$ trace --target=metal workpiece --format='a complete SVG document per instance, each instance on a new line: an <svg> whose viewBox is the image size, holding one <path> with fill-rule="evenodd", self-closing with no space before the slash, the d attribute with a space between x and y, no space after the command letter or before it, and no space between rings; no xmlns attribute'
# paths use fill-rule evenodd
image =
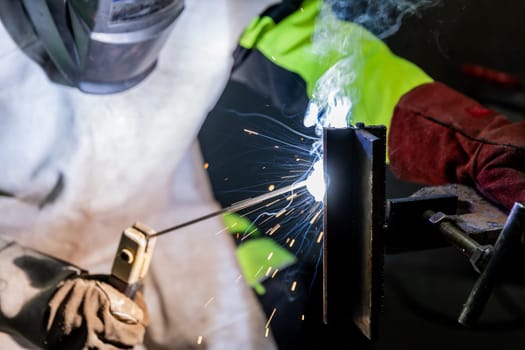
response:
<svg viewBox="0 0 525 350"><path fill-rule="evenodd" d="M452 196L457 198L454 206L447 209L443 208L429 207L425 209L431 209L437 212L441 211L450 219L454 221L455 225L472 238L482 244L493 244L503 227L507 218L507 213L496 207L479 194L474 188L465 185L457 184L448 184L446 185L422 187L408 198L422 198L430 196Z"/></svg>
<svg viewBox="0 0 525 350"><path fill-rule="evenodd" d="M487 253L479 247L487 247L495 241L505 222L507 216L500 210L492 205L484 199L473 189L464 185L454 184L424 187L408 197L387 199L387 219L386 252L391 254L439 248L455 245L466 255L473 258L475 264L479 267L477 255L482 250L481 257ZM437 229L428 229L433 227Z"/></svg>
<svg viewBox="0 0 525 350"><path fill-rule="evenodd" d="M466 302L463 307L457 322L468 327L474 326L480 317L496 283L498 282L499 275L503 273L508 255L515 251L521 243L522 237L525 233L525 205L521 203L516 202L513 207L501 232L498 237L494 247L493 255L478 278L470 293Z"/></svg>
<svg viewBox="0 0 525 350"><path fill-rule="evenodd" d="M433 225L435 225L444 239L457 248L465 255L468 257L474 269L479 273L483 270L493 253L493 246L480 244L459 228L456 225L453 220L449 219L447 215L441 212L435 212L431 210L426 210L423 214L423 218L427 220Z"/></svg>
<svg viewBox="0 0 525 350"><path fill-rule="evenodd" d="M389 199L387 201L386 215L387 221L386 227L385 248L387 254L394 254L446 247L450 244L437 232L433 230L429 230L429 222L425 219L424 214L427 211L443 213L445 215L456 214L458 203L458 198L456 194L442 193L437 194L431 193L415 196L401 198Z"/></svg>
<svg viewBox="0 0 525 350"><path fill-rule="evenodd" d="M382 309L383 287L383 234L385 218L385 170L386 128L382 126L367 127L359 125L341 129L324 129L324 146L323 150L325 179L327 186L324 211L323 270L323 318L328 327L354 323L367 338L374 339L377 334L379 317Z"/></svg>
<svg viewBox="0 0 525 350"><path fill-rule="evenodd" d="M467 299L458 318L460 324L469 327L475 326L492 292L493 287L498 281L498 276L505 272L505 261L513 255L521 244L520 239L525 232L525 206L517 202L508 216L482 198L472 189L462 185L446 185L423 188L409 197L387 200L386 252L395 253L452 246L468 257L473 269L480 274Z"/></svg>

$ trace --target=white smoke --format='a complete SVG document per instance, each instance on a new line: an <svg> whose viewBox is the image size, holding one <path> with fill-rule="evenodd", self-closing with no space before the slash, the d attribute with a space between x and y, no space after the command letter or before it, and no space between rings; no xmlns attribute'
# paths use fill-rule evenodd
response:
<svg viewBox="0 0 525 350"><path fill-rule="evenodd" d="M384 39L398 31L405 16L410 15L419 15L422 9L434 6L438 4L439 0L325 0L320 15L318 28L322 30L322 24L328 19L335 14L339 19L353 22L359 24L367 29L379 38Z"/></svg>
<svg viewBox="0 0 525 350"><path fill-rule="evenodd" d="M321 60L333 57L343 57L329 68L317 82L313 89L312 96L304 116L303 122L306 127L315 127L316 134L320 137L324 127L337 128L348 127L352 116L352 108L359 103L361 96L360 87L354 83L366 58L359 44L363 35L373 35L380 39L384 39L398 31L405 16L410 15L417 15L421 9L436 5L440 0L325 0L318 16L313 36L313 51ZM320 165L322 161L317 161L308 180L308 188L310 192L318 201L323 199L325 187L325 179ZM341 21L349 21L360 25L371 33L364 31L357 27L349 27L341 31ZM313 144L311 153L322 157L322 139Z"/></svg>
<svg viewBox="0 0 525 350"><path fill-rule="evenodd" d="M341 30L341 21L348 21L356 23L365 28L378 38L383 39L398 31L406 15L417 15L422 9L438 4L440 0L325 0L320 10L313 36L313 50L320 60L335 56L342 56L317 82L313 90L312 97L304 117L304 125L308 127L315 126L318 137L324 127L344 127L348 125L352 112L352 107L359 103L360 97L360 88L352 85L359 71L359 65L363 63L362 52L359 44L358 36L369 34L363 31L350 28L351 32Z"/></svg>

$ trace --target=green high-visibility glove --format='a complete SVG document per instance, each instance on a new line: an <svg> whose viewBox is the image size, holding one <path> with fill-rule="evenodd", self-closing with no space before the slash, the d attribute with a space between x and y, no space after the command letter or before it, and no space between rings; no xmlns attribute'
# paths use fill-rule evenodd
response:
<svg viewBox="0 0 525 350"><path fill-rule="evenodd" d="M353 23L340 21L340 27L337 32L347 43L338 51L340 58L317 81L313 89L311 99L304 120L306 126L327 127L340 127L361 122L367 125L385 125L388 129L396 104L402 96L416 87L433 80L426 73L414 64L396 55L379 39L362 27Z"/></svg>
<svg viewBox="0 0 525 350"><path fill-rule="evenodd" d="M299 9L277 23L271 18L266 16L256 19L250 24L241 38L239 45L245 49L257 50L275 65L288 72L297 74L305 83L306 93L310 100L304 120L306 126L316 126L319 132L324 126L344 126L348 121L352 123L362 122L368 125L384 125L389 127L395 105L403 94L424 83L432 82L432 78L414 64L396 55L377 37L360 25L340 19L333 13L330 5L318 0L304 0ZM272 95L267 90L262 93ZM288 92L292 95L297 92Z"/></svg>

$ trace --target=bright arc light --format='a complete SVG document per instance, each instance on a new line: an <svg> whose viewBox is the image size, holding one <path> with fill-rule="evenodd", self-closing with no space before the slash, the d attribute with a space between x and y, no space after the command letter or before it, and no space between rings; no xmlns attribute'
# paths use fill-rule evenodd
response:
<svg viewBox="0 0 525 350"><path fill-rule="evenodd" d="M306 186L311 195L313 196L316 201L322 201L324 198L326 187L324 177L323 162L321 158L313 165L313 169L306 181Z"/></svg>

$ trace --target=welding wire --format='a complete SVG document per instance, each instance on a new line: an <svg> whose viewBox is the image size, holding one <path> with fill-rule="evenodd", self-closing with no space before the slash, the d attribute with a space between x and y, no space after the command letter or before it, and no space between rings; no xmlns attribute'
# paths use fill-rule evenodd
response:
<svg viewBox="0 0 525 350"><path fill-rule="evenodd" d="M284 187L281 189L274 191L255 197L240 201L222 209L216 211L177 225L154 233L149 235L148 238L156 237L191 225L210 218L229 212L237 212L241 210L266 201L284 194L288 192L305 188L307 180L306 180Z"/></svg>

